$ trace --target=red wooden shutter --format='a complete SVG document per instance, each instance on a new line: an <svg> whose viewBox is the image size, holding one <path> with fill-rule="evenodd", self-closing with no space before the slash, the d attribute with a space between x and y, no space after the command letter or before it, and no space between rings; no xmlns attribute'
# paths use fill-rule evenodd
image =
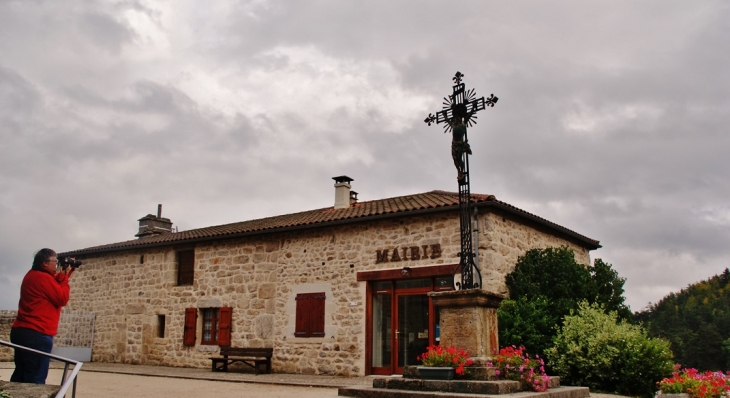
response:
<svg viewBox="0 0 730 398"><path fill-rule="evenodd" d="M197 310L196 308L186 308L185 313L184 336L184 345L189 346L195 346L196 336Z"/></svg>
<svg viewBox="0 0 730 398"><path fill-rule="evenodd" d="M309 307L309 302L310 302L308 294L297 294L296 299L296 320L295 331L294 335L298 337L309 337L309 323L308 319Z"/></svg>
<svg viewBox="0 0 730 398"><path fill-rule="evenodd" d="M325 311L325 301L326 297L324 293L313 293L310 297L310 331L312 337L324 337Z"/></svg>
<svg viewBox="0 0 730 398"><path fill-rule="evenodd" d="M325 293L304 293L296 295L296 314L295 337L322 337L325 335L324 330L325 308Z"/></svg>
<svg viewBox="0 0 730 398"><path fill-rule="evenodd" d="M219 326L218 341L218 345L223 346L230 346L231 335L232 307L222 307L219 311Z"/></svg>

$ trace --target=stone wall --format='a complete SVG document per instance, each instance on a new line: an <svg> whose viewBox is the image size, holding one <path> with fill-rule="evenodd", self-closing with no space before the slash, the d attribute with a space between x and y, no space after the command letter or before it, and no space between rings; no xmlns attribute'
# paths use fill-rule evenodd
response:
<svg viewBox="0 0 730 398"><path fill-rule="evenodd" d="M0 340L10 342L10 332L11 326L16 317L17 311L13 310L0 310ZM6 362L7 361L13 361L13 349L5 346L0 346L0 361Z"/></svg>
<svg viewBox="0 0 730 398"><path fill-rule="evenodd" d="M70 312L97 313L93 355L95 361L209 368L209 358L219 347L200 344L201 318L197 327L198 343L190 347L182 344L185 308L233 307L231 346L275 348L272 363L274 372L347 375L363 375L365 363L365 282L356 281L357 272L396 268L458 263L460 246L458 214L454 212L384 220L245 238L239 238L165 248L154 248L83 257L84 266L71 277ZM588 263L588 251L511 219L490 213L480 214L479 261L486 289L505 294L504 276L513 268L518 256L533 247L569 245L575 250L578 261ZM321 338L294 337L295 299L297 293L326 292L325 336ZM424 257L415 260L376 262L376 252L380 250L439 244L443 253L437 258ZM195 277L193 286L176 286L176 250L195 249ZM165 318L164 337L158 337L160 316Z"/></svg>
<svg viewBox="0 0 730 398"><path fill-rule="evenodd" d="M479 262L485 290L507 295L509 294L505 282L505 276L513 270L519 258L529 249L537 248L568 246L574 251L576 260L580 264L590 265L590 254L587 249L535 228L524 224L510 217L492 213L488 213L479 216Z"/></svg>

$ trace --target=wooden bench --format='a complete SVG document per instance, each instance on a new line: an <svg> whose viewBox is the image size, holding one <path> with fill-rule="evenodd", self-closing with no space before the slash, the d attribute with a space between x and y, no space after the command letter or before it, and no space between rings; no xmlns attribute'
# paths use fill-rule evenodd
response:
<svg viewBox="0 0 730 398"><path fill-rule="evenodd" d="M273 355L273 348L248 348L220 347L220 357L211 357L212 365L212 371L219 371L228 372L228 365L236 362L240 362L253 368L256 374L260 374L260 366L264 364L265 368L264 373L271 373L271 359Z"/></svg>

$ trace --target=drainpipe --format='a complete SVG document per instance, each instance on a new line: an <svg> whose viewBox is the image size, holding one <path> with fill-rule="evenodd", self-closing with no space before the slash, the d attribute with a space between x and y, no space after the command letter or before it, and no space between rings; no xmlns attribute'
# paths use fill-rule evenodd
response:
<svg viewBox="0 0 730 398"><path fill-rule="evenodd" d="M474 248L474 263L477 268L479 267L479 244L478 237L479 233L478 222L478 210L476 206L474 208L473 226L472 231L472 236Z"/></svg>

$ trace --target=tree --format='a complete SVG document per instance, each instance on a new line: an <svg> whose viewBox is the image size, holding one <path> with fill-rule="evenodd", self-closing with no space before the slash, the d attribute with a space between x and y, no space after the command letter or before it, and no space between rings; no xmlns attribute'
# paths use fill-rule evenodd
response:
<svg viewBox="0 0 730 398"><path fill-rule="evenodd" d="M594 260L593 268L590 268L592 285L590 293L595 294L595 302L603 305L606 311L616 311L619 318L629 320L632 314L629 308L625 305L624 288L625 278L621 278L615 270L613 270L611 264L607 264L602 259L598 258Z"/></svg>
<svg viewBox="0 0 730 398"><path fill-rule="evenodd" d="M554 334L556 321L549 310L549 302L543 298L528 301L525 297L521 297L516 300L504 300L498 312L499 340L502 346L525 346L530 353L543 354L539 347L549 347Z"/></svg>
<svg viewBox="0 0 730 398"><path fill-rule="evenodd" d="M726 345L730 334L730 271L726 268L722 273L691 285L677 293L671 293L645 310L634 314L634 321L643 324L648 330L650 335L667 339L677 360L682 366L698 369L702 371L730 370L730 345Z"/></svg>
<svg viewBox="0 0 730 398"><path fill-rule="evenodd" d="M519 258L514 270L506 276L506 283L510 293L510 299L504 301L498 312L500 344L505 345L525 346L530 353L541 355L552 345L552 339L563 322L563 318L573 310L577 310L580 302L584 301L601 304L606 311L616 311L620 319L628 319L631 313L625 305L623 296L625 279L619 277L610 265L597 258L592 267L577 263L572 249L564 246L559 248L531 249Z"/></svg>

